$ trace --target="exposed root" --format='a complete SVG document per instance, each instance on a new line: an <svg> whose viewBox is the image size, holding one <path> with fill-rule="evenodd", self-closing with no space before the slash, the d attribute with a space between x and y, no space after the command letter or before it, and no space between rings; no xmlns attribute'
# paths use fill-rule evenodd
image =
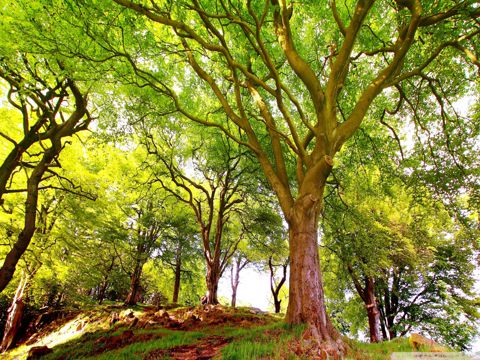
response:
<svg viewBox="0 0 480 360"><path fill-rule="evenodd" d="M297 352L312 359L333 360L342 360L348 351L348 346L343 341L340 335L333 330L334 334L320 334L318 328L313 324L308 324L307 328L303 334L297 345Z"/></svg>

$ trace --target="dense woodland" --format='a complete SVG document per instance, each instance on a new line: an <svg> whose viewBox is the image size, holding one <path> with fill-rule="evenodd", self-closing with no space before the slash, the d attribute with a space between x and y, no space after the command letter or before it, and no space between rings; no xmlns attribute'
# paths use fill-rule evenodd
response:
<svg viewBox="0 0 480 360"><path fill-rule="evenodd" d="M46 309L79 308L96 303L200 305L226 302L234 308L243 268L251 267L271 278L272 311L284 313L287 324L306 324L305 331L325 353L340 357L347 349L340 335L380 342L419 332L461 351L467 349L478 332L480 299L478 288L480 205L480 140L479 73L480 7L475 0L348 0L344 1L232 0L147 1L143 0L1 0L0 4L0 312L3 351L15 345L15 333L25 322ZM232 299L218 299L219 279L230 276Z"/></svg>

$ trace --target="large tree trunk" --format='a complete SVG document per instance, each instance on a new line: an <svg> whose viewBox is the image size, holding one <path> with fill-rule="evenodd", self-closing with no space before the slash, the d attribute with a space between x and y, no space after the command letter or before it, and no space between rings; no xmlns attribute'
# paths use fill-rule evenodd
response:
<svg viewBox="0 0 480 360"><path fill-rule="evenodd" d="M367 311L369 325L370 341L374 343L381 341L380 330L380 313L378 309L377 302L375 296L375 281L373 277L366 277L366 283L365 294L366 302L365 304Z"/></svg>
<svg viewBox="0 0 480 360"><path fill-rule="evenodd" d="M345 346L342 341L340 335L333 326L326 312L323 283L318 252L318 217L321 198L314 198L309 194L298 199L289 217L290 265L289 302L286 317L286 321L291 324L308 323L307 335L319 342L319 356L324 357L328 355L338 359L345 351Z"/></svg>
<svg viewBox="0 0 480 360"><path fill-rule="evenodd" d="M27 287L29 278L27 276L23 276L18 286L10 307L8 310L8 314L3 336L2 342L0 348L1 351L4 352L10 349L15 343L15 339L21 324L21 320L23 316L25 305L23 300Z"/></svg>
<svg viewBox="0 0 480 360"><path fill-rule="evenodd" d="M130 277L131 280L129 292L125 301L125 305L135 305L137 304L140 291L140 283L142 271L143 266L141 264L137 264L133 272Z"/></svg>
<svg viewBox="0 0 480 360"><path fill-rule="evenodd" d="M178 302L180 288L181 278L181 268L182 264L181 259L181 247L180 244L177 248L176 256L175 269L174 290L173 289L172 303L177 304Z"/></svg>
<svg viewBox="0 0 480 360"><path fill-rule="evenodd" d="M218 288L218 284L220 276L220 272L218 268L219 266L211 263L207 261L207 269L206 282L207 286L206 303L207 304L215 305L219 303L217 296Z"/></svg>

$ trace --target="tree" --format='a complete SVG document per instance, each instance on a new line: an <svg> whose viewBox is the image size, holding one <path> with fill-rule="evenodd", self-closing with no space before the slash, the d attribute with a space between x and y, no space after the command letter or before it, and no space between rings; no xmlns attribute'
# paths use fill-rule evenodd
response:
<svg viewBox="0 0 480 360"><path fill-rule="evenodd" d="M430 333L438 340L463 348L473 334L471 324L477 316L471 310L475 300L472 290L472 260L473 250L471 238L460 223L454 223L442 204L425 195L419 200L414 197L412 191L400 181L381 173L377 167L364 165L359 166L366 172L363 183L354 182L352 177L341 184L341 197L330 198L327 203L324 226L324 246L342 263L334 285L343 297L346 290L338 286L338 278L344 278L342 271L350 278L351 286L363 302L368 320L368 331L371 342L392 339L398 336L403 336L414 329ZM465 317L464 321L456 320L460 325L442 323L446 318L448 323L452 317ZM451 329L440 335L435 329ZM350 167L350 171L358 172L358 167ZM454 328L466 330L458 332ZM447 281L446 271L450 274ZM454 289L463 289L457 293Z"/></svg>
<svg viewBox="0 0 480 360"><path fill-rule="evenodd" d="M130 279L130 287L124 303L130 305L134 305L141 299L141 281L144 266L161 247L163 241L163 237L168 229L170 216L166 212L167 207L164 194L157 188L144 183L147 175L139 165L143 152L138 150L127 153L119 151L120 155L111 157L119 163L110 167L109 182L101 195L102 199L101 205L109 210L109 216L100 216L98 223L94 223L96 234L107 250L107 259L100 258L103 279L99 291L103 292L102 288L107 286L109 273L113 270L116 261ZM113 199L113 204L107 203L107 195ZM114 180L115 175L119 177Z"/></svg>
<svg viewBox="0 0 480 360"><path fill-rule="evenodd" d="M272 295L273 296L275 313L280 313L282 300L280 298L280 292L286 280L287 273L287 269L289 262L288 256L284 263L278 264L274 264L272 260L273 256L269 256L268 262L270 273L270 284ZM275 267L281 267L282 271L280 280L275 279Z"/></svg>
<svg viewBox="0 0 480 360"><path fill-rule="evenodd" d="M246 257L244 253L240 251L236 251L238 252L232 257L231 272L231 286L232 290L231 305L232 309L236 307L237 291L240 281L240 273L251 261Z"/></svg>
<svg viewBox="0 0 480 360"><path fill-rule="evenodd" d="M139 196L137 189L130 180L137 171L137 163L133 160L139 155L125 151L92 134L73 144L62 152L64 176L80 184L89 184L83 189L96 195L96 201L80 198L74 194L65 193L62 209L58 214L57 229L55 238L56 244L50 259L37 275L33 289L36 299L35 304L39 306L56 306L58 299L62 299L61 303L98 301L109 300L125 300L129 290L130 278L121 268L121 264L127 264L133 256L133 249L126 246L128 235L125 214L121 209L129 207L125 204ZM120 234L125 237L116 236Z"/></svg>
<svg viewBox="0 0 480 360"><path fill-rule="evenodd" d="M140 283L143 267L147 261L152 255L154 250L158 247L157 241L161 236L164 224L158 213L154 209L159 209L159 204L154 202L150 199L142 201L137 201L131 205L129 213L133 213L127 217L132 222L129 226L130 233L128 242L133 245L133 268L130 272L130 289L124 304L130 305L134 305L138 302L140 293Z"/></svg>
<svg viewBox="0 0 480 360"><path fill-rule="evenodd" d="M49 16L72 10L75 16L57 16L55 26L71 29L71 23L61 19L79 19L77 34L85 35L89 46L96 44L96 49L86 49L80 57L106 63L110 59L132 66L137 76L135 82L142 87L148 86L170 99L170 109L197 123L216 128L252 151L276 194L289 227L291 268L289 304L286 317L289 323L309 323L308 330L327 353L338 355L344 351L344 346L326 314L324 294L317 250L318 224L326 182L334 164L334 158L349 138L359 129L369 109L377 105L393 113L405 104L411 115L423 103L410 101L417 94L426 99L430 94L443 99L445 94L436 91L448 80L454 79L450 93L465 92L464 79L465 59L480 67L475 51L479 32L476 20L480 11L473 0L461 2L429 2L422 5L419 0L393 1L358 0L354 4L298 3L274 0L259 2L192 1L188 2L140 3L127 0L114 0L122 7L114 8L102 3L90 8L79 4L49 11ZM57 39L55 47L67 53L79 54L67 41ZM383 91L387 102L375 101ZM458 71L447 74L443 71L447 66ZM92 19L106 19L112 21L91 23ZM443 120L431 119L432 123L439 124ZM192 99L192 92L202 96Z"/></svg>
<svg viewBox="0 0 480 360"><path fill-rule="evenodd" d="M181 284L182 272L184 272L185 264L192 255L198 255L195 246L198 243L195 238L196 230L195 232L193 224L188 224L191 226L184 226L190 222L184 217L178 217L175 221L175 231L173 235L175 238L170 240L173 240L175 244L174 255L174 263L172 264L174 268L174 282L172 299L172 303L176 304L178 303ZM165 261L165 252L162 256L162 260Z"/></svg>
<svg viewBox="0 0 480 360"><path fill-rule="evenodd" d="M241 238L235 234L233 223L238 206L243 202L241 195L245 194L244 189L246 182L247 168L244 167L244 161L240 153L228 140L219 138L218 142L212 141L210 151L215 154L215 161L207 161L205 153L196 150L198 145L190 137L192 156L182 156L186 151L179 146L182 142L180 134L172 135L168 130L156 138L151 134L147 136L146 146L149 153L161 166L154 167L154 182L159 183L162 188L174 198L190 207L198 226L203 245L203 252L206 263L206 282L207 286L206 303L211 304L218 304L217 293L219 280L236 250ZM204 139L200 139L200 146L207 147Z"/></svg>
<svg viewBox="0 0 480 360"><path fill-rule="evenodd" d="M160 261L163 267L170 267L173 272L173 280L172 303L177 304L179 301L182 278L184 279L187 274L191 272L192 265L196 260L202 256L202 247L200 244L197 227L195 222L191 217L188 206L182 206L178 202L170 203L166 213L168 216L166 222L166 228L163 233L163 240L160 249L160 253L157 257Z"/></svg>
<svg viewBox="0 0 480 360"><path fill-rule="evenodd" d="M453 241L438 244L434 253L427 263L419 264L413 268L402 266L394 266L384 271L383 276L379 279L376 292L378 299L381 322L381 327L384 338L392 339L412 331L421 331L428 334L433 338L454 348L463 351L468 350L472 340L478 332L476 325L480 316L478 309L479 297L472 291L474 282L472 274L474 269L473 260L474 254L471 248L456 236Z"/></svg>
<svg viewBox="0 0 480 360"><path fill-rule="evenodd" d="M4 134L2 136L13 144L13 148L4 160L0 169L0 201L4 193L26 192L24 224L16 242L6 256L0 270L0 291L4 290L12 278L17 264L29 245L36 228L38 197L42 181L52 177L58 177L61 187L73 187L73 183L55 172L52 168L61 166L58 158L65 144L64 138L70 137L79 132L87 129L92 119L88 113L86 96L66 73L62 63L36 57L29 54L21 54L16 51L2 58L0 69L0 77L7 82L9 89L8 96L10 104L22 114L23 138L15 140ZM7 185L19 167L26 171L26 184L19 188L7 189ZM28 154L28 150L36 143L35 150L40 152ZM56 188L51 184L42 188Z"/></svg>
<svg viewBox="0 0 480 360"><path fill-rule="evenodd" d="M57 191L45 191L42 195L40 210L37 220L37 228L29 248L30 251L22 257L21 270L21 277L10 306L7 312L7 319L0 347L1 351L5 352L14 346L24 316L24 312L26 305L25 300L28 299L30 289L33 283L35 275L43 265L43 263L51 254L51 248L56 244L52 234L62 208L63 196ZM12 213L10 216L14 217L20 215Z"/></svg>
<svg viewBox="0 0 480 360"><path fill-rule="evenodd" d="M259 200L257 207L250 207L250 213L251 223L248 227L249 247L250 247L252 262L256 263L260 270L269 272L270 276L270 288L273 298L274 312L280 313L282 300L280 297L283 285L285 284L287 277L287 270L289 263L287 237L286 231L282 222L282 218L278 214L278 210L271 194L263 199ZM280 277L278 277L278 270L280 267Z"/></svg>

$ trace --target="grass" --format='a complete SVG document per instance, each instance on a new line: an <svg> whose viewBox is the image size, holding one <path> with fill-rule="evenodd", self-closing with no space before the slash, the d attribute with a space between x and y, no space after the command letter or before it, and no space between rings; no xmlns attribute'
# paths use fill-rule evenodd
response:
<svg viewBox="0 0 480 360"><path fill-rule="evenodd" d="M148 334L154 334L160 337L150 340L137 342L118 349L95 355L91 354L96 350L101 352L101 347L95 344L96 340L103 336L109 337L121 334L123 329L117 329L114 333L106 332L89 333L80 338L55 348L53 353L46 356L41 359L50 360L61 358L66 360L71 359L99 359L103 360L116 359L142 359L144 355L153 350L160 349L166 349L177 346L191 344L205 335L199 332L187 332L162 329L138 330L133 332L135 335Z"/></svg>
<svg viewBox="0 0 480 360"><path fill-rule="evenodd" d="M229 360L252 359L258 359L264 357L273 355L275 350L275 343L272 342L268 343L260 343L248 341L243 341L239 342L235 342L226 346L222 351L222 359Z"/></svg>
<svg viewBox="0 0 480 360"><path fill-rule="evenodd" d="M345 359L356 360L381 360L390 359L392 353L397 352L430 351L429 347L422 347L418 350L414 350L410 344L408 338L398 338L393 340L377 343L365 343L351 340L347 340L353 352Z"/></svg>
<svg viewBox="0 0 480 360"><path fill-rule="evenodd" d="M118 350L112 351L100 355L84 358L89 360L93 359L98 360L127 360L142 359L144 355L153 350L171 348L177 346L191 344L205 335L199 332L191 332L169 331L168 336L145 342L138 342L122 348Z"/></svg>
<svg viewBox="0 0 480 360"><path fill-rule="evenodd" d="M304 351L301 339L306 326L291 326L275 318L250 313L249 309L239 309L235 311L227 308L223 311L232 319L239 318L228 325L214 325L193 331L170 330L160 327L134 330L135 343L122 342L117 346L124 346L112 350L115 341L114 337L121 336L128 328L128 324L120 322L109 328L108 321L112 309L99 308L97 312L93 311L80 315L70 322L65 324L55 332L48 335L46 338L65 337L65 343L56 342L53 348L54 352L42 359L53 360L61 358L67 360L72 359L129 360L141 359L152 351L168 349L174 347L194 344L198 342L205 345L208 341L202 342L202 338L207 338L213 335L228 339L229 343L220 349L220 353L216 359L237 360L264 359L309 359ZM375 344L371 344L345 339L350 348L350 352L345 359L356 360L380 360L389 359L393 352L409 352L414 351L406 338ZM19 349L26 349L21 347L8 353L5 359L25 359L26 352L22 355ZM117 312L133 311L136 316L142 312L142 308L138 307L130 310L121 309ZM86 322L83 332L79 332L77 327L80 322Z"/></svg>
<svg viewBox="0 0 480 360"><path fill-rule="evenodd" d="M293 339L300 337L304 330L304 326L291 326L282 322L272 324L253 328L224 328L223 335L234 338L232 342L223 348L221 352L222 359L233 360L240 360L257 359L266 357L275 358L281 354L285 359L284 355L288 353L288 343Z"/></svg>

